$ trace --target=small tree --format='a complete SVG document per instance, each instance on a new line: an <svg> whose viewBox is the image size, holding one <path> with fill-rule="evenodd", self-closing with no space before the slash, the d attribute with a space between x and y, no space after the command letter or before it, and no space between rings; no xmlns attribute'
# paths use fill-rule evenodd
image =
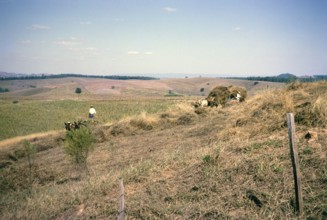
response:
<svg viewBox="0 0 327 220"><path fill-rule="evenodd" d="M90 128L88 127L82 127L82 128L74 130L68 131L66 133L66 138L64 147L65 151L71 158L73 163L82 167L86 169L86 170L88 174L87 160L89 153L89 152L93 150L93 146L92 145L95 140L92 133Z"/></svg>
<svg viewBox="0 0 327 220"><path fill-rule="evenodd" d="M29 141L25 140L23 146L24 144L24 152L28 162L29 168L28 177L29 175L29 189L31 189L32 185L33 178L33 174L32 170L34 162L34 156L37 151L35 146L31 143Z"/></svg>
<svg viewBox="0 0 327 220"><path fill-rule="evenodd" d="M82 93L82 89L78 87L78 88L75 89L75 93L77 94L81 94Z"/></svg>

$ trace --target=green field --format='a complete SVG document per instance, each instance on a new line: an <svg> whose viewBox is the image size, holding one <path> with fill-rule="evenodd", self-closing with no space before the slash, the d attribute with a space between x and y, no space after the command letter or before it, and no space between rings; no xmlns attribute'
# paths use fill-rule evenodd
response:
<svg viewBox="0 0 327 220"><path fill-rule="evenodd" d="M79 120L87 120L88 115L88 111L90 104L94 104L97 112L95 120L100 124L112 122L128 116L136 115L142 112L155 113L166 109L174 103L174 101L168 99L166 100L132 100L98 101L94 102L88 101L60 100L52 101L20 101L17 103L10 101L0 101L0 141L8 138L40 132L63 129L64 127L64 122Z"/></svg>

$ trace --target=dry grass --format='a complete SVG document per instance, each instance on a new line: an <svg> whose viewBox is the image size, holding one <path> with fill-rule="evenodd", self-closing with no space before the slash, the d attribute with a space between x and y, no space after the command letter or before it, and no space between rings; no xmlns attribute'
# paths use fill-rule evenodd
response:
<svg viewBox="0 0 327 220"><path fill-rule="evenodd" d="M268 90L238 105L230 105L225 108L205 108L201 114L197 114L189 103L181 103L163 112L154 114L142 113L105 126L97 125L93 129L97 140L96 149L89 157L90 176L85 176L75 167L70 164L62 149L63 141L61 137L31 141L37 146L50 146L45 150L37 152L34 159L33 184L31 188L25 185L27 161L23 156L0 170L1 174L0 219L26 218L31 219L116 219L119 206L118 177L124 179L126 214L127 219L297 219L294 209L294 191L286 124L286 113L293 112L297 115L301 112L301 118L312 117L316 123L302 123L301 119L296 122L297 141L301 163L304 203L304 218L313 219L323 219L327 217L327 152L326 145L327 137L325 112L326 104L322 96L327 91L326 83L298 85L290 90ZM20 149L18 145L0 153L7 156L11 149ZM312 134L308 139L307 132Z"/></svg>

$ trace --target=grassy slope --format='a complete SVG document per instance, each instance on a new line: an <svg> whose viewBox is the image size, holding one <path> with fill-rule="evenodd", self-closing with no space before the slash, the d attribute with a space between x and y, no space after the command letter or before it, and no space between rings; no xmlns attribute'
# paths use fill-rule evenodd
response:
<svg viewBox="0 0 327 220"><path fill-rule="evenodd" d="M90 104L95 105L97 112L96 121L101 124L107 123L118 120L127 116L139 114L146 109L150 113L166 110L164 109L173 104L174 100L166 99L168 100L145 100L97 101L60 100L46 101L35 100L29 101L24 100L14 104L9 101L0 101L1 106L0 113L1 130L0 137L0 141L12 137L32 134L38 132L45 132L55 130L60 130L64 129L64 122L82 120L87 120L88 115L88 111Z"/></svg>
<svg viewBox="0 0 327 220"><path fill-rule="evenodd" d="M31 141L40 151L35 155L32 174L34 182L30 188L26 183L28 176L26 159L22 158L1 170L1 197L0 201L1 219L18 218L41 219L87 219L91 218L108 219L116 219L119 206L118 178L123 177L125 189L126 216L130 219L293 219L297 218L293 211L294 197L293 182L288 143L287 130L285 126L285 114L291 111L302 117L296 117L296 128L302 175L305 218L324 219L327 215L327 165L326 150L327 132L325 128L327 120L327 104L320 97L325 97L327 90L327 83L294 85L290 90L269 90L237 106L229 106L224 109L210 109L198 110L198 115L188 104L179 104L175 108L156 115L141 115L127 118L109 126L98 126L93 129L97 139L96 148L89 158L90 176L85 176L83 172L70 164L62 150L62 135L57 135ZM10 151L13 158L20 145L4 149L1 153L3 161ZM304 137L309 131L312 135L311 140Z"/></svg>
<svg viewBox="0 0 327 220"><path fill-rule="evenodd" d="M211 89L218 85L227 86L232 84L236 86L246 87L250 95L267 89L267 87L281 87L285 85L278 83L261 82L255 86L252 81L240 80L229 80L214 78L165 79L161 80L142 81L136 80L117 80L78 78L64 78L62 79L30 80L22 80L0 81L0 87L7 88L12 92L0 94L0 140L17 136L28 135L37 132L44 132L62 129L64 121L72 121L80 119L85 120L87 117L88 105L95 104L99 113L97 119L100 123L104 123L113 121L129 115L139 114L144 108L150 113L162 110L174 102L172 100L164 97L169 91L184 95L183 97L178 97L179 100L194 99L198 96L207 95ZM76 94L74 90L78 87L82 88L82 94ZM199 92L202 87L205 92ZM156 99L155 104L151 103Z"/></svg>

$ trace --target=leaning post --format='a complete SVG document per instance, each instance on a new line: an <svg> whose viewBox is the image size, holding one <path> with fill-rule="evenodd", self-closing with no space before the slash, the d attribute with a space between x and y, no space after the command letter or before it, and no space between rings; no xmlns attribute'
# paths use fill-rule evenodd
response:
<svg viewBox="0 0 327 220"><path fill-rule="evenodd" d="M288 134L289 138L289 142L291 158L293 170L294 182L295 189L296 205L296 209L300 217L303 213L303 202L301 184L301 178L300 167L299 162L298 151L296 147L295 136L295 130L294 115L291 113L287 113Z"/></svg>
<svg viewBox="0 0 327 220"><path fill-rule="evenodd" d="M124 220L125 216L124 203L124 189L123 182L122 178L119 178L119 182L120 194L119 199L120 197L120 207L119 211L118 220Z"/></svg>

